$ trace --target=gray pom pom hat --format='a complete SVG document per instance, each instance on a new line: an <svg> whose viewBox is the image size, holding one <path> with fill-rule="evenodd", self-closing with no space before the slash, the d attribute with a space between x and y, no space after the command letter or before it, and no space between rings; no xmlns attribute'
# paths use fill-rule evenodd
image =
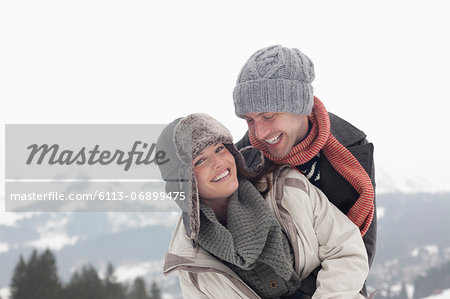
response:
<svg viewBox="0 0 450 299"><path fill-rule="evenodd" d="M200 219L199 210L200 208L197 182L192 169L192 160L196 158L205 148L213 144L222 143L234 157L236 162L237 167L246 170L251 176L255 176L262 170L264 163L264 158L262 152L252 147L247 147L238 151L233 143L233 139L229 130L218 121L209 115L201 113L195 113L183 118L178 118L164 128L157 142L157 151L164 151L169 162L159 166L162 177L166 182L166 192L184 192L185 196L184 200L175 200L182 211L182 216L186 234L190 239L195 240L198 235L200 227Z"/></svg>
<svg viewBox="0 0 450 299"><path fill-rule="evenodd" d="M311 84L315 76L313 63L308 57L297 49L283 47L279 45L275 45L259 50L251 56L242 69L238 77L233 93L236 116L241 117L247 113L282 112L286 112L303 115L310 115L313 105L313 88Z"/></svg>

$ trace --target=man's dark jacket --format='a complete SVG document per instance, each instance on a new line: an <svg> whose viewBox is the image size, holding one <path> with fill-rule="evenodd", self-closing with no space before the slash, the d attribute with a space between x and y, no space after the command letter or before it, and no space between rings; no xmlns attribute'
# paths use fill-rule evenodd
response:
<svg viewBox="0 0 450 299"><path fill-rule="evenodd" d="M329 112L331 132L337 140L351 152L359 162L368 174L375 189L375 173L373 157L373 144L368 142L364 133L346 121ZM357 192L346 179L341 176L332 166L323 153L321 151L319 163L320 167L321 186L320 188L332 203L337 207L346 215L359 197ZM376 233L377 229L376 208L371 225L363 238L366 249L368 254L369 266L371 265L375 254L376 244ZM312 295L316 288L316 277L319 269L316 269L313 273L302 282L302 291L306 294ZM236 144L238 150L250 144L248 133ZM367 292L365 286L361 292L367 297Z"/></svg>

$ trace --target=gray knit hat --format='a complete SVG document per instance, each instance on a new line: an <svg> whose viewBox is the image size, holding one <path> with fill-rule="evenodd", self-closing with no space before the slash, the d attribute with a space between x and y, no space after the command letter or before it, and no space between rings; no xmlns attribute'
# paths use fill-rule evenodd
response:
<svg viewBox="0 0 450 299"><path fill-rule="evenodd" d="M287 48L277 45L262 49L253 54L242 69L238 77L236 86L233 93L236 116L241 117L247 113L278 112L287 112L295 114L308 115L311 113L313 105L313 88L311 84L315 76L313 63L308 57L297 49L293 48Z"/></svg>
<svg viewBox="0 0 450 299"><path fill-rule="evenodd" d="M245 169L250 176L255 176L262 170L264 163L264 158L262 152L254 148L250 147L245 148L238 151L233 143L233 139L229 130L222 124L211 116L201 113L193 113L184 118L179 118L174 121L164 128L158 140L156 150L165 152L165 156L169 161L166 163L158 165L163 179L166 181L166 192L184 192L186 200L175 200L183 213L183 221L187 236L191 239L195 240L199 234L200 223L199 206L200 208L198 189L196 179L192 169L192 160L196 158L206 147L218 143L222 143L234 157L238 168Z"/></svg>

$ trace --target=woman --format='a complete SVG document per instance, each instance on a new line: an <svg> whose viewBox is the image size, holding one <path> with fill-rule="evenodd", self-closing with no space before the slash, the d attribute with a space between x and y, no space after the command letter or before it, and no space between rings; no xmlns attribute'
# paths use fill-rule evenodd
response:
<svg viewBox="0 0 450 299"><path fill-rule="evenodd" d="M176 228L165 261L164 270L166 274L178 269L184 298L282 298L286 297L299 298L301 281L317 267L322 266L317 278L317 288L313 298L355 298L364 297L358 293L367 277L368 267L366 251L358 229L345 215L328 202L327 198L300 173L290 167L281 167L269 174L269 181L263 180L257 185L265 191L265 199L248 179L260 172L263 165L263 158L260 152L255 153L251 148L246 149L248 157L245 161L233 144L231 134L222 124L205 114L192 114L182 119L178 119L165 128L158 142L158 148L165 151L170 162L159 166L166 183L166 192L185 192L187 201L176 201L184 212Z"/></svg>

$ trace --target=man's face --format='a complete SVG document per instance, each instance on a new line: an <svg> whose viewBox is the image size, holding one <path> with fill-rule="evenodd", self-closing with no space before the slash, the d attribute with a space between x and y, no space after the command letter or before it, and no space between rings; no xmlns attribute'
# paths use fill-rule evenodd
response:
<svg viewBox="0 0 450 299"><path fill-rule="evenodd" d="M306 135L308 131L308 115L300 115L283 112L268 112L264 113L248 113L243 116L247 122L250 134L254 136L263 143L263 145L267 148L271 155L277 158L281 158L287 155L294 145L298 144Z"/></svg>

